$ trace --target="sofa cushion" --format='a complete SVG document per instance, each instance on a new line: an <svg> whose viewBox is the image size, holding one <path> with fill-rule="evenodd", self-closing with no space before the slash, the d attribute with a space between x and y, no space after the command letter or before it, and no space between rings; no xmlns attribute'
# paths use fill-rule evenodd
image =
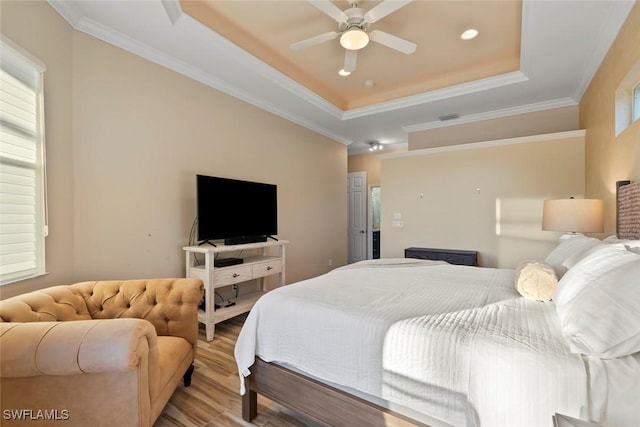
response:
<svg viewBox="0 0 640 427"><path fill-rule="evenodd" d="M159 362L159 379L150 383L158 386L158 390L151 390L151 395L153 398L151 411L152 417L158 416L182 379L184 374L193 361L194 357L192 345L186 339L178 337L160 336L158 338Z"/></svg>
<svg viewBox="0 0 640 427"><path fill-rule="evenodd" d="M57 286L35 291L2 301L0 301L0 321L7 322L36 322L59 321L88 320L92 318L89 312L85 301L81 295L68 286Z"/></svg>
<svg viewBox="0 0 640 427"><path fill-rule="evenodd" d="M131 317L139 318L152 322L159 336L166 335L184 337L195 347L197 340L197 307L203 295L203 285L199 279L178 279L168 278L162 279L85 282L71 285L85 300L87 308L92 318L97 319Z"/></svg>

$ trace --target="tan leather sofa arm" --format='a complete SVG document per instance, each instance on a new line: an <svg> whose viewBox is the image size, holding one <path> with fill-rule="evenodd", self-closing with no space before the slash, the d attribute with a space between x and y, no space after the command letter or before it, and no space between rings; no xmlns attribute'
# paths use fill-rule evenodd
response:
<svg viewBox="0 0 640 427"><path fill-rule="evenodd" d="M16 323L8 322L0 323L0 377L27 377L45 375L73 375L87 373L124 372L136 369L140 363L146 364L151 360L158 360L157 336L153 326L149 322L138 319L117 319L113 320L85 320L66 322L38 322Z"/></svg>
<svg viewBox="0 0 640 427"><path fill-rule="evenodd" d="M145 319L153 324L158 335L163 335L183 337L195 347L198 338L197 307L203 295L203 282L198 279L176 278L178 279L162 279L90 282L79 283L70 286L81 293L86 302L88 311L93 319L102 319L130 317Z"/></svg>

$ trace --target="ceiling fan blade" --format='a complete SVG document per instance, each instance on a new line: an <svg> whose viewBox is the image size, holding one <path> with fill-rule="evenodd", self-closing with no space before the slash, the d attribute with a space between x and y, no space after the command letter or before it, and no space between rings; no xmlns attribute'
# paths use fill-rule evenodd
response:
<svg viewBox="0 0 640 427"><path fill-rule="evenodd" d="M364 16L365 22L373 23L381 19L399 9L412 1L413 0L385 0L367 12L366 12Z"/></svg>
<svg viewBox="0 0 640 427"><path fill-rule="evenodd" d="M355 71L357 62L357 50L353 50L345 49L345 57L343 70L350 73Z"/></svg>
<svg viewBox="0 0 640 427"><path fill-rule="evenodd" d="M308 0L311 4L324 13L332 18L339 23L346 23L348 18L346 14L329 0Z"/></svg>
<svg viewBox="0 0 640 427"><path fill-rule="evenodd" d="M290 49L295 51L304 49L336 38L339 33L335 31L332 31L315 36L292 44L290 44Z"/></svg>
<svg viewBox="0 0 640 427"><path fill-rule="evenodd" d="M390 34L379 30L375 30L370 33L370 39L373 41L398 51L407 54L413 54L418 46L414 43Z"/></svg>

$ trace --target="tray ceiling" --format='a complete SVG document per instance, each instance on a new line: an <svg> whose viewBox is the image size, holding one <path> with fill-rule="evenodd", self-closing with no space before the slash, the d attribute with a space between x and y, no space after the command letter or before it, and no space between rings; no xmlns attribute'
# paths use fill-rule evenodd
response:
<svg viewBox="0 0 640 427"><path fill-rule="evenodd" d="M343 110L366 106L467 82L519 70L521 7L521 1L414 1L371 25L370 30L379 29L418 44L414 54L407 55L373 42L358 52L357 70L348 76L339 76L338 71L343 67L345 50L337 38L300 51L291 51L289 44L320 34L338 30L338 24L306 1L197 1L181 0L182 10L239 46ZM461 33L471 27L481 32L475 39L465 41L460 38ZM368 11L381 1L362 1L357 6ZM333 1L342 10L351 7L346 0ZM366 81L374 82L372 87L365 86Z"/></svg>
<svg viewBox="0 0 640 427"><path fill-rule="evenodd" d="M359 52L357 70L348 77L337 76L344 60L344 52L337 39L297 52L289 50L289 44L337 28L336 22L304 0L238 0L232 1L210 0L47 0L51 5L75 28L347 145L350 153L366 151L369 141L377 141L386 146L406 145L409 132L569 105L577 104L635 2L624 0L416 0L370 26L417 43L416 53L407 56L372 42ZM465 42L459 39L460 33L471 26L481 31L478 38ZM359 6L368 10L380 2L365 0ZM460 118L443 123L439 117L454 113ZM344 10L350 6L341 0L334 4ZM365 80L375 81L374 87L364 87Z"/></svg>

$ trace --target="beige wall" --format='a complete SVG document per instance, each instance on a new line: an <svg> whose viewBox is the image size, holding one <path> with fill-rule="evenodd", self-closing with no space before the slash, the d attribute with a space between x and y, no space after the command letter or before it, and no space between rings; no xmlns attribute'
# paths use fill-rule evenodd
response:
<svg viewBox="0 0 640 427"><path fill-rule="evenodd" d="M603 236L615 234L615 182L619 180L629 180L640 181L640 120L633 123L624 131L615 137L615 111L614 102L616 89L631 69L640 59L640 5L637 1L625 23L580 102L580 125L587 130L586 137L586 188L587 196L605 200L605 232Z"/></svg>
<svg viewBox="0 0 640 427"><path fill-rule="evenodd" d="M578 105L521 114L476 122L455 125L415 132L409 134L409 150L421 149L501 139L558 132L573 130L579 129Z"/></svg>
<svg viewBox="0 0 640 427"><path fill-rule="evenodd" d="M343 145L80 32L70 30L45 2L18 2L5 6L3 2L3 31L43 60L49 68L48 74L59 74L61 97L56 98L47 84L47 158L58 159L58 168L66 170L62 176L49 175L49 201L57 204L61 214L50 218L51 236L59 236L60 244L50 237L47 241L47 268L52 274L48 277L2 287L3 297L52 284L89 279L179 276L184 274L183 251L195 213L195 177L196 173L273 183L278 185L279 211L279 236L292 241L287 250L287 283L328 272L330 258L334 267L346 263L347 253L346 224L347 216L345 187L347 168L347 148ZM63 151L51 140L57 127L63 128ZM58 120L54 111L59 101L68 111L63 121ZM47 28L39 38L28 38L27 34L35 27ZM66 36L51 41L56 28ZM65 53L65 60L51 60L59 52ZM42 21L34 21L33 11L43 16ZM5 20L14 24L10 31L4 28Z"/></svg>
<svg viewBox="0 0 640 427"><path fill-rule="evenodd" d="M58 15L47 3L39 1L4 1L0 2L0 32L46 64L47 70L44 76L44 86L47 94L45 98L46 132L47 145L46 160L49 196L48 201L50 233L45 242L47 275L37 279L10 284L0 287L0 297L5 297L55 284L67 283L73 279L74 199L73 195L74 165L72 135L72 102L73 32L65 20Z"/></svg>
<svg viewBox="0 0 640 427"><path fill-rule="evenodd" d="M477 148L465 147L461 150L424 150L383 157L381 182L382 216L382 257L402 257L404 249L410 246L478 250L481 266L512 268L521 260L531 258L542 258L557 244L558 234L541 230L542 201L547 198L561 198L584 195L584 137L570 131L571 137L514 144ZM395 214L400 214L405 228L391 227Z"/></svg>
<svg viewBox="0 0 640 427"><path fill-rule="evenodd" d="M367 173L367 182L368 186L380 186L380 175L381 163L380 159L381 153L364 153L362 154L348 155L348 172L361 172L363 171ZM390 154L405 151L407 150L392 150L383 154Z"/></svg>

